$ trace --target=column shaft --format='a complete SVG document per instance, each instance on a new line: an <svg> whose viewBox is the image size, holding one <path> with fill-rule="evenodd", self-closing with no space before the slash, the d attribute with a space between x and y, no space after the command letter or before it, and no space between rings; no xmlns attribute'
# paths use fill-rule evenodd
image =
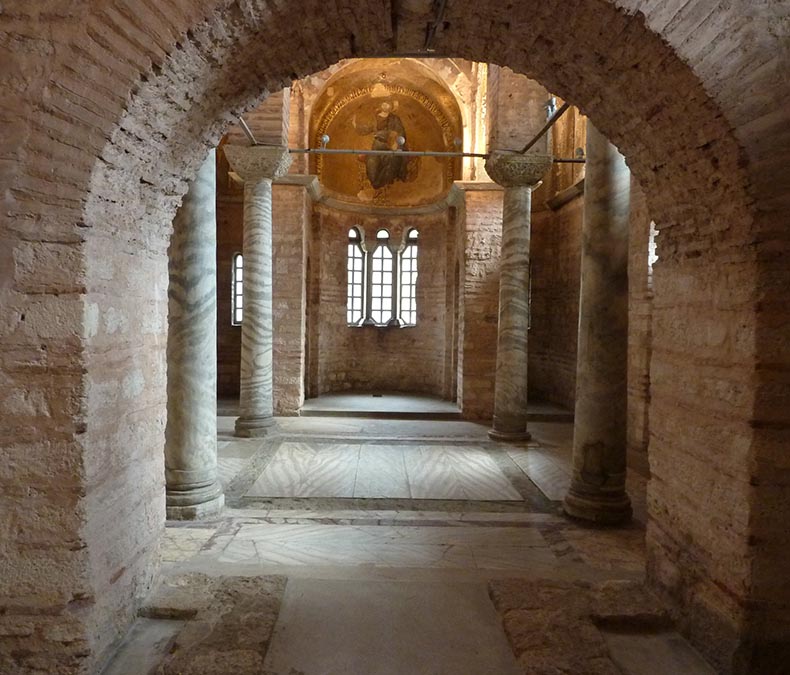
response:
<svg viewBox="0 0 790 675"><path fill-rule="evenodd" d="M273 326L272 271L272 179L262 178L256 181L246 181L244 190L243 281L244 302L242 328L240 401L240 416L236 422L236 433L240 436L264 436L273 424Z"/></svg>
<svg viewBox="0 0 790 675"><path fill-rule="evenodd" d="M491 437L500 440L527 440L530 436L527 431L528 337L529 308L528 302L529 277L531 190L529 186L505 187L504 196L500 272L497 355L493 428L489 433Z"/></svg>
<svg viewBox="0 0 790 675"><path fill-rule="evenodd" d="M564 510L571 516L602 523L617 523L631 518L631 508L625 489L626 472L628 293L627 271L630 185L630 174L623 157L594 127L588 124L584 214L582 236L581 281L572 483L565 501Z"/></svg>
<svg viewBox="0 0 790 675"><path fill-rule="evenodd" d="M527 430L528 378L529 278L531 223L531 191L552 164L552 156L493 151L486 162L486 171L493 180L504 187L503 216L501 249L498 330L493 425L489 437L498 441L526 441L531 437Z"/></svg>
<svg viewBox="0 0 790 675"><path fill-rule="evenodd" d="M216 397L217 369L216 336L217 321L216 298L216 175L215 154L212 150L194 179L174 219L169 261L169 326L167 344L167 421L165 433L166 501L168 519L193 519L218 513L225 500L217 476Z"/></svg>
<svg viewBox="0 0 790 675"><path fill-rule="evenodd" d="M243 287L243 307L240 388L240 416L236 421L236 435L244 437L260 437L268 435L274 426L273 357L273 302L272 295L273 273L272 240L272 180L286 174L291 163L291 156L286 146L246 146L224 145L223 151L231 166L244 182Z"/></svg>

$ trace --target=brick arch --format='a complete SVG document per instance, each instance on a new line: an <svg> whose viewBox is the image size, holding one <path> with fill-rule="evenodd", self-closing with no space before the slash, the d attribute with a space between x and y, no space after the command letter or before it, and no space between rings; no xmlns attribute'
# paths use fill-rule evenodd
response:
<svg viewBox="0 0 790 675"><path fill-rule="evenodd" d="M0 250L0 268L15 271L0 280L7 329L0 338L5 352L21 345L50 371L4 365L9 381L33 391L45 404L22 406L29 423L17 425L21 444L46 458L55 446L68 484L44 471L18 480L34 480L46 500L20 496L18 506L36 514L59 513L59 539L48 550L59 571L47 586L56 609L40 626L67 625L76 635L66 667L95 663L126 625L138 594L145 591L164 511L160 469L164 416L164 351L168 228L188 179L237 113L253 107L270 91L346 57L406 52L420 48L430 3L405 2L395 28L389 3L340 1L328 11L326 1L197 0L169 3L102 0L72 3L58 15L22 10L0 25L22 45L9 73L18 117L9 153L16 162L6 197L11 246ZM675 605L695 638L707 640L723 665L750 664L757 639L747 629L771 617L766 600L772 587L752 569L762 553L749 538L756 522L774 532L775 521L759 521L761 500L750 487L757 451L776 447L753 433L757 397L765 392L755 372L756 343L769 342L778 333L755 319L757 288L770 299L771 284L759 281L775 267L757 265L756 228L779 233L767 202L778 198L750 181L767 152L748 125L755 121L779 139L785 117L730 104L738 81L711 67L706 46L687 36L704 21L669 3L579 0L563 3L463 0L449 4L446 29L435 43L447 55L503 64L530 76L577 105L620 147L645 191L659 229L661 262L655 270L656 304L651 459L650 577ZM732 71L754 86L772 81L764 72L771 40L764 36ZM707 16L715 28L699 37L720 46L728 31L744 29L724 3ZM22 598L39 584L17 555L14 576ZM712 519L700 518L707 495L720 495ZM21 531L7 541L25 548L31 535ZM744 75L750 62L759 74Z"/></svg>

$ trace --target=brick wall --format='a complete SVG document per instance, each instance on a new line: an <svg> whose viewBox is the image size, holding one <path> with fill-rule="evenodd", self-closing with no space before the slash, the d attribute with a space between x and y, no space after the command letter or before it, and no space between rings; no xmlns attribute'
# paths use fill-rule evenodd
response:
<svg viewBox="0 0 790 675"><path fill-rule="evenodd" d="M242 252L243 234L243 187L232 183L228 177L229 165L221 150L217 154L217 345L218 397L223 398L238 398L239 394L241 327L231 325L232 297L232 263L234 254Z"/></svg>
<svg viewBox="0 0 790 675"><path fill-rule="evenodd" d="M542 85L506 67L490 65L488 71L488 85L487 112L490 132L489 148L519 150L535 137L546 122L546 104L549 98L549 93ZM535 143L530 152L547 153L550 136L545 135Z"/></svg>
<svg viewBox="0 0 790 675"><path fill-rule="evenodd" d="M530 394L535 397L558 403L572 410L574 406L578 329L581 236L584 202L583 196L578 196L555 211L545 210L534 212L532 220L532 327L530 333ZM628 448L631 461L642 473L647 473L647 453L649 423L652 290L648 284L648 244L651 221L644 196L636 181L632 180L631 209L629 239L629 326L628 357Z"/></svg>
<svg viewBox="0 0 790 675"><path fill-rule="evenodd" d="M530 396L559 404L571 410L574 408L578 330L580 276L581 230L584 199L580 196L555 211L550 210L534 211L532 217L531 262L532 266L532 316L529 338L529 384Z"/></svg>
<svg viewBox="0 0 790 675"><path fill-rule="evenodd" d="M648 472L647 457L649 434L650 372L650 360L652 352L652 290L648 264L648 253L651 221L644 194L636 181L632 177L631 188L628 276L629 284L628 384L628 418L627 437L630 465L644 474Z"/></svg>
<svg viewBox="0 0 790 675"><path fill-rule="evenodd" d="M293 415L297 413L304 399L305 364L304 360L305 330L307 239L306 232L310 217L312 203L305 186L274 184L273 189L273 304L274 327L273 337L274 389L275 415ZM227 171L227 162L220 157L218 163L218 186L217 217L217 272L218 306L217 344L218 362L218 396L225 398L237 398L239 393L241 334L241 327L231 324L231 288L233 255L242 251L243 231L243 197L239 188L223 180L223 171Z"/></svg>
<svg viewBox="0 0 790 675"><path fill-rule="evenodd" d="M460 331L462 343L459 360L458 399L464 418L476 420L490 420L493 416L498 314L499 268L502 222L502 189L493 183L475 184L458 184L464 186L465 204L463 226L462 318Z"/></svg>
<svg viewBox="0 0 790 675"><path fill-rule="evenodd" d="M320 205L320 223L314 231L311 259L313 289L309 295L318 301L310 310L311 323L315 325L310 351L314 360L315 386L310 388L316 395L340 391L394 391L417 392L442 396L444 385L445 351L447 213L406 216L373 216L346 212ZM353 225L364 231L366 240L374 242L377 229L384 227L390 231L391 243L400 242L404 231L415 226L419 232L417 299L418 314L416 326L404 327L348 326L346 320L346 255L349 230Z"/></svg>
<svg viewBox="0 0 790 675"><path fill-rule="evenodd" d="M307 238L313 201L303 185L277 185L273 186L273 253L274 259L273 297L274 333L273 337L274 389L275 415L296 415L304 400L305 390L306 299Z"/></svg>

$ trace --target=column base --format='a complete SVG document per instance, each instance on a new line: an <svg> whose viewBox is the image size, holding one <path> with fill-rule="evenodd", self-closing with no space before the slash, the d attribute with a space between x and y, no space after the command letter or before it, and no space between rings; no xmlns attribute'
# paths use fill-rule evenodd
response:
<svg viewBox="0 0 790 675"><path fill-rule="evenodd" d="M630 521L632 517L632 509L630 499L626 493L593 495L576 491L571 487L563 502L563 510L565 514L572 518L603 525L614 525L623 524Z"/></svg>
<svg viewBox="0 0 790 675"><path fill-rule="evenodd" d="M235 434L237 437L250 438L259 438L271 435L275 429L275 421L273 416L257 417L242 416L238 418L235 423Z"/></svg>
<svg viewBox="0 0 790 675"><path fill-rule="evenodd" d="M211 518L220 514L224 506L225 500L221 485L216 481L214 484L195 490L180 491L176 490L166 490L166 519L171 520L199 520Z"/></svg>
<svg viewBox="0 0 790 675"><path fill-rule="evenodd" d="M488 435L490 439L499 442L508 442L513 443L526 442L532 439L530 432L526 430L512 432L497 430L496 427L488 430Z"/></svg>

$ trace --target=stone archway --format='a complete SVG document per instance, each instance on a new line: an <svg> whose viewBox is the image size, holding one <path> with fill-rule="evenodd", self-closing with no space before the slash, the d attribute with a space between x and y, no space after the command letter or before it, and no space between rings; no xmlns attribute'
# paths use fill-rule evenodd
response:
<svg viewBox="0 0 790 675"><path fill-rule="evenodd" d="M58 673L93 668L130 620L137 599L150 583L164 511L161 452L164 428L167 249L169 225L189 177L235 115L291 80L348 57L409 53L420 49L432 14L429 1L348 3L185 0L166 7L152 0L101 0L47 11L43 4L0 14L8 94L2 110L7 125L0 289L3 314L0 344L11 459L6 465L11 518L3 545L14 620L27 620L32 628L18 639L34 661ZM753 9L722 1L699 17L682 2L574 0L560 6L535 0L513 3L462 0L450 5L435 46L444 54L509 65L581 107L624 153L646 193L661 234L655 291L649 547L649 579L675 606L690 634L727 668L754 672L787 642L788 628L777 619L789 610L790 590L781 585L783 524L787 515L787 459L779 453L787 439L787 311L781 299L790 274L782 263L790 235L779 214L789 195L787 176L761 182L760 171L787 167L790 86L782 78L781 7Z"/></svg>

